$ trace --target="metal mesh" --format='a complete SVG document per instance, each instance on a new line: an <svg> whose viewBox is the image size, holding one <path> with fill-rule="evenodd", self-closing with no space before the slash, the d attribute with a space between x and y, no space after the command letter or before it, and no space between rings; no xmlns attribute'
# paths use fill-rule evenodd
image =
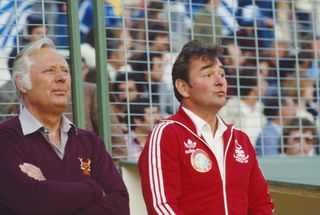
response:
<svg viewBox="0 0 320 215"><path fill-rule="evenodd" d="M160 118L166 117L175 112L179 106L174 96L171 80L171 69L175 58L183 45L193 38L209 45L220 44L224 50L221 60L225 67L228 84L228 103L219 113L227 122L234 123L236 127L247 132L259 156L279 156L293 154L299 155L304 154L315 155L319 153L319 91L320 2L315 0L303 1L278 1L260 0L244 1L224 0L205 3L201 0L169 1L142 1L136 0L128 1L110 0L105 9L107 52L107 69L109 77L113 155L114 159L137 159L145 141L147 135ZM8 67L7 60L14 59L15 55L30 39L29 26L34 25L47 30L44 35L53 39L63 54L69 47L68 27L67 11L64 1L22 1L14 0L12 5L5 7L5 1L1 1L0 22L1 33L0 102L0 118L4 120L17 114L21 108L15 95L11 77L12 62ZM79 6L79 15L82 44L81 48L86 81L95 83L95 65L92 10L91 1L80 1ZM309 132L314 141L309 151L303 146L309 146ZM28 15L35 19L29 20ZM305 117L310 123L305 122Z"/></svg>

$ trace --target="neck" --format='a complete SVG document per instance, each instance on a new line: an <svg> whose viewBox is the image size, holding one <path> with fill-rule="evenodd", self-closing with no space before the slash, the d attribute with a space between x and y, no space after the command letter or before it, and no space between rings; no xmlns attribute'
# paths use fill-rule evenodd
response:
<svg viewBox="0 0 320 215"><path fill-rule="evenodd" d="M184 107L191 111L206 122L210 125L211 129L213 134L215 134L217 127L217 116L216 116L219 110L215 110L215 109L211 107L207 110L203 108L200 109L202 110L199 110L195 108L193 108L185 104L183 104Z"/></svg>
<svg viewBox="0 0 320 215"><path fill-rule="evenodd" d="M61 112L56 113L50 112L44 112L40 110L36 109L26 106L26 107L31 114L45 127L49 129L51 133L52 132L58 131L60 130L61 116L62 116Z"/></svg>

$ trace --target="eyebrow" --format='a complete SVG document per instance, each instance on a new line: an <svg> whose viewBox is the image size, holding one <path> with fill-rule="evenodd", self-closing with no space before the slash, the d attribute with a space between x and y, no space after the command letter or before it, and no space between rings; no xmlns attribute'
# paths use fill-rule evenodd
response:
<svg viewBox="0 0 320 215"><path fill-rule="evenodd" d="M53 68L54 69L58 68L65 69L70 69L68 65L58 64L54 64L56 65L50 65L49 68L52 69Z"/></svg>
<svg viewBox="0 0 320 215"><path fill-rule="evenodd" d="M206 65L200 68L200 71L202 71L213 66L214 65L216 64L209 64L207 65ZM221 64L220 63L219 69L221 69L225 70L225 67Z"/></svg>

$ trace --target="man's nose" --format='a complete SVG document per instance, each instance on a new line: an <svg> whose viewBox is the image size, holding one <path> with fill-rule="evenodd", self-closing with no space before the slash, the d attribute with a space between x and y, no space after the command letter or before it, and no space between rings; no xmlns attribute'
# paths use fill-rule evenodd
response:
<svg viewBox="0 0 320 215"><path fill-rule="evenodd" d="M56 81L59 82L64 82L68 79L69 75L70 74L65 71L60 69L59 68L56 72Z"/></svg>

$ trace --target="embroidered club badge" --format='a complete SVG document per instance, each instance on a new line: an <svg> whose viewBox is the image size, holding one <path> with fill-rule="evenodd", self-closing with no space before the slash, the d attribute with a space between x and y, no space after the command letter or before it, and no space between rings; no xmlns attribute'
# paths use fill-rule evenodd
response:
<svg viewBox="0 0 320 215"><path fill-rule="evenodd" d="M196 149L191 155L190 160L191 158L191 164L196 171L203 173L210 171L210 170L212 167L212 162L209 157L207 153L204 150L200 149Z"/></svg>
<svg viewBox="0 0 320 215"><path fill-rule="evenodd" d="M91 168L90 163L91 165L91 160L89 159L87 159L87 162L83 161L83 158L78 157L78 158L80 162L80 169L84 172L82 173L88 176L91 176Z"/></svg>
<svg viewBox="0 0 320 215"><path fill-rule="evenodd" d="M237 140L235 140L235 145L236 143L234 157L237 162L242 163L248 163L248 161L249 155L245 155L245 154L244 150L243 150L241 145L239 144Z"/></svg>

